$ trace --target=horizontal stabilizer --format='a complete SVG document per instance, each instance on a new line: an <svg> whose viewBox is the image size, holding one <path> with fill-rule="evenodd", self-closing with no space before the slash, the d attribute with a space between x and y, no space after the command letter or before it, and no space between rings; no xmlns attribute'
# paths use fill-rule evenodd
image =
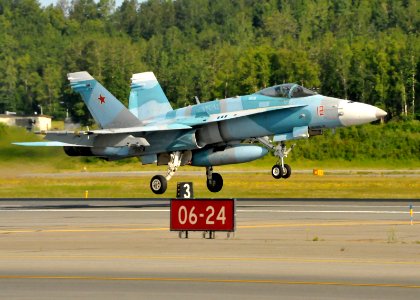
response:
<svg viewBox="0 0 420 300"><path fill-rule="evenodd" d="M65 146L80 147L91 147L86 145L81 145L65 143L61 142L53 141L50 141L46 142L16 142L11 144L22 146L42 147L61 147Z"/></svg>
<svg viewBox="0 0 420 300"><path fill-rule="evenodd" d="M176 130L184 130L193 128L187 125L175 123L175 124L153 125L142 126L138 127L124 128L106 129L94 130L87 132L90 134L98 134L96 135L105 134L111 134L130 133L153 132L165 131Z"/></svg>

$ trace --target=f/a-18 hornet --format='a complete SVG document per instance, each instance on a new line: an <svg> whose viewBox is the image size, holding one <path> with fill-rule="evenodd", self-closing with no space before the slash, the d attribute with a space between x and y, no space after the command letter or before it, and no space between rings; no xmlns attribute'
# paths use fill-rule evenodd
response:
<svg viewBox="0 0 420 300"><path fill-rule="evenodd" d="M151 190L156 194L163 194L167 188L167 181L171 179L179 167L184 165L201 166L206 168L208 190L212 192L221 191L223 184L223 177L218 173L213 172L213 166L248 162L261 158L271 150L279 160L272 168L272 176L277 179L282 178L287 179L291 174L291 167L283 161L292 149L287 147L284 141L308 138L322 133L324 129L369 123L385 116L386 112L371 105L320 95L297 84L283 84L263 89L253 94L206 102L177 109L173 109L152 71L132 75L128 109L86 71L67 74L73 90L80 93L90 112L101 129L75 132L59 131L49 131L45 133L46 142L15 143L26 146L62 146L68 156L94 156L109 160L115 160L131 157L138 157L143 164L168 165L166 176L157 175L152 178L150 184Z"/></svg>

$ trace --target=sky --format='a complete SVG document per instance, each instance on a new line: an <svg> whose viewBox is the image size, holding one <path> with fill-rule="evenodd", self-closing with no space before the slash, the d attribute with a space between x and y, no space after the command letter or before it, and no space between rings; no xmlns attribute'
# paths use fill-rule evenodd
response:
<svg viewBox="0 0 420 300"><path fill-rule="evenodd" d="M47 6L51 4L54 4L58 1L56 0L38 0L41 4L43 6ZM116 2L116 7L119 7L123 1L124 0L118 0L114 1Z"/></svg>

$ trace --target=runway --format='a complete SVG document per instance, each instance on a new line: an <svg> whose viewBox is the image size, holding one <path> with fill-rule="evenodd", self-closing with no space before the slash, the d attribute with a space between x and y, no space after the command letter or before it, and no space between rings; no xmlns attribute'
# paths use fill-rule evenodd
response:
<svg viewBox="0 0 420 300"><path fill-rule="evenodd" d="M420 231L416 206L420 206L419 200L390 201L288 200L237 200L237 230L234 237L228 238L225 233L217 233L214 240L203 239L200 232L191 233L189 239L179 239L177 233L168 231L169 219L168 200L105 199L93 200L20 200L0 200L0 298L5 299L147 299L213 299L217 298L234 299L298 299L307 298L330 299L417 299L420 292ZM414 205L414 223L410 226L409 203Z"/></svg>

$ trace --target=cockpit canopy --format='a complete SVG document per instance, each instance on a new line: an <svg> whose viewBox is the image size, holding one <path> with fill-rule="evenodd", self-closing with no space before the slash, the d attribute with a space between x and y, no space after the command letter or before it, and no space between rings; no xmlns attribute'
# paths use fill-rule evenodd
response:
<svg viewBox="0 0 420 300"><path fill-rule="evenodd" d="M256 93L263 95L271 97L290 98L295 98L306 97L314 95L316 95L316 93L312 91L297 84L291 83L286 83L288 84L284 84L278 85L264 89Z"/></svg>

